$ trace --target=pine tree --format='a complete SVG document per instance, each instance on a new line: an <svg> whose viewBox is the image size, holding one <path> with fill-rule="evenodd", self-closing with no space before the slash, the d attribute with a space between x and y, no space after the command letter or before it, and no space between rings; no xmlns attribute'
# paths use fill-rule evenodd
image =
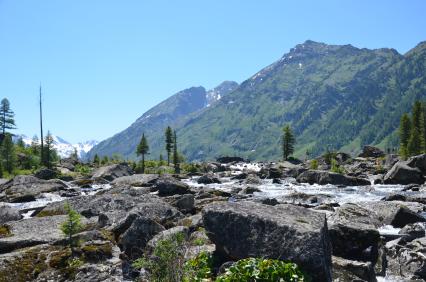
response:
<svg viewBox="0 0 426 282"><path fill-rule="evenodd" d="M104 165L109 163L109 159L108 156L104 156L102 159L101 164L103 164Z"/></svg>
<svg viewBox="0 0 426 282"><path fill-rule="evenodd" d="M2 159L4 163L4 169L10 174L12 173L15 167L16 159L16 155L14 145L13 143L11 134L6 133L3 140L1 150L2 155Z"/></svg>
<svg viewBox="0 0 426 282"><path fill-rule="evenodd" d="M286 125L283 129L282 143L283 159L286 160L293 154L294 150L295 139L291 129L289 125Z"/></svg>
<svg viewBox="0 0 426 282"><path fill-rule="evenodd" d="M34 135L32 139L31 145L30 146L32 154L37 155L41 154L40 153L40 146L39 142L40 143L37 135Z"/></svg>
<svg viewBox="0 0 426 282"><path fill-rule="evenodd" d="M10 108L10 104L8 100L9 99L4 98L0 103L0 125L1 129L3 138L6 134L6 130L11 129L16 129L16 127L14 119L14 113Z"/></svg>
<svg viewBox="0 0 426 282"><path fill-rule="evenodd" d="M142 167L142 173L146 172L145 171L145 153L146 155L149 151L149 146L146 138L144 134L143 134L140 142L137 148L137 156L141 155L142 157L141 163Z"/></svg>
<svg viewBox="0 0 426 282"><path fill-rule="evenodd" d="M159 156L159 165L162 166L164 162L163 156L161 153Z"/></svg>
<svg viewBox="0 0 426 282"><path fill-rule="evenodd" d="M167 154L167 165L170 165L170 159L171 151L173 147L173 132L170 126L169 126L166 128L165 135L166 148Z"/></svg>
<svg viewBox="0 0 426 282"><path fill-rule="evenodd" d="M67 214L67 220L61 224L60 228L63 233L67 237L69 246L73 255L74 255L74 247L76 242L75 238L73 238L74 235L80 232L83 228L83 226L81 222L81 215L76 211L72 209L68 203L66 203L64 207L65 210Z"/></svg>
<svg viewBox="0 0 426 282"><path fill-rule="evenodd" d="M19 137L19 138L16 143L16 144L19 148L24 149L26 146L24 142L22 137Z"/></svg>
<svg viewBox="0 0 426 282"><path fill-rule="evenodd" d="M405 113L401 118L399 131L400 143L400 154L403 158L407 158L409 154L408 150L408 146L410 138L411 130L411 122L409 117L407 113Z"/></svg>
<svg viewBox="0 0 426 282"><path fill-rule="evenodd" d="M98 155L99 154L95 154L93 161L93 162L95 165L99 165L100 163L100 159Z"/></svg>
<svg viewBox="0 0 426 282"><path fill-rule="evenodd" d="M177 136L176 131L174 131L173 138L173 163L174 165L175 173L178 174L180 173L180 166L179 161L180 163L179 156L177 148Z"/></svg>
<svg viewBox="0 0 426 282"><path fill-rule="evenodd" d="M53 144L54 140L49 130L48 133L46 137L45 138L45 144L43 150L44 150L43 159L43 164L48 168L52 168L52 164L54 156L53 148Z"/></svg>

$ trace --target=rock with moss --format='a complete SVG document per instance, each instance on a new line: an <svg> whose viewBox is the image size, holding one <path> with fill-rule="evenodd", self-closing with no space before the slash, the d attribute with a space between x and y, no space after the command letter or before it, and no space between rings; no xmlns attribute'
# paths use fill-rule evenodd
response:
<svg viewBox="0 0 426 282"><path fill-rule="evenodd" d="M20 214L19 210L6 204L4 204L0 203L0 224L2 224L11 221L16 221L22 219L22 215Z"/></svg>

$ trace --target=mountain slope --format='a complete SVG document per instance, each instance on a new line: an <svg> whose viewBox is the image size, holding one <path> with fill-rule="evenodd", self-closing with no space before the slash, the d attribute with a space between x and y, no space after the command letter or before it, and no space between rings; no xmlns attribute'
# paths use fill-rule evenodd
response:
<svg viewBox="0 0 426 282"><path fill-rule="evenodd" d="M302 156L307 149L316 155L328 149L344 149L350 152L357 151L364 144L396 145L395 132L402 112L408 112L414 100L426 97L425 68L425 43L420 44L404 56L391 49L381 49L375 50L359 49L349 45L339 46L307 41L292 49L278 61L264 69L240 85L238 89L221 100L218 104L184 124L178 131L183 152L189 159L210 159L220 155L235 154L253 159L278 159L280 155L280 145L281 128L286 124L291 124L297 137L297 155Z"/></svg>
<svg viewBox="0 0 426 282"><path fill-rule="evenodd" d="M226 81L213 89L208 91L203 87L194 87L180 91L156 106L152 108L135 121L130 127L108 139L101 142L88 153L87 158L92 159L96 153L100 156L110 156L113 154L119 154L125 158L135 158L136 147L143 133L148 137L150 151L154 158L158 158L164 146L163 141L164 129L169 125L174 127L180 120L193 113L215 104L223 97L238 87L237 82Z"/></svg>
<svg viewBox="0 0 426 282"><path fill-rule="evenodd" d="M426 43L422 42L404 55L400 54L395 50L386 48L373 50L356 48L350 45L329 45L308 40L292 49L279 60L243 82L240 86L210 105L206 100L201 101L207 92L200 90L199 96L187 98L197 105L188 107L186 111L176 113L174 107L181 96L177 94L145 114L127 130L91 150L101 155L117 152L130 156L144 131L150 139L152 158L157 158L161 151L164 155L163 133L164 127L170 125L177 129L179 148L189 160L199 160L212 159L221 155L238 155L246 158L260 160L272 160L280 158L280 138L284 124L291 124L297 137L296 156L303 157L307 149L313 156L324 152L327 148L355 153L365 144L379 145L383 148L397 146L398 142L396 131L402 113L410 111L411 106L416 99L424 99L426 95ZM142 124L141 119L147 118L151 111L163 113L171 112L175 113L162 120L151 119ZM211 97L220 97L216 93Z"/></svg>

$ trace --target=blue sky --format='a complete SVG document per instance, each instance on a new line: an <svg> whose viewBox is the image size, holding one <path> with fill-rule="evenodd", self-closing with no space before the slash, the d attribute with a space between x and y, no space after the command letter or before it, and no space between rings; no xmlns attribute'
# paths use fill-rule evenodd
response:
<svg viewBox="0 0 426 282"><path fill-rule="evenodd" d="M295 45L308 39L333 44L351 44L357 47L375 48L392 47L403 53L426 39L426 0L374 0L295 1L275 0L183 0L179 1L145 0L134 1L80 0L64 1L48 0L0 0L0 97L7 97L16 115L17 132L31 136L38 133L38 92L39 82L43 84L45 114L45 130L50 129L52 133L72 142L93 139L102 140L126 128L148 109L175 93L188 87L201 85L210 89L225 80L242 81L279 58Z"/></svg>

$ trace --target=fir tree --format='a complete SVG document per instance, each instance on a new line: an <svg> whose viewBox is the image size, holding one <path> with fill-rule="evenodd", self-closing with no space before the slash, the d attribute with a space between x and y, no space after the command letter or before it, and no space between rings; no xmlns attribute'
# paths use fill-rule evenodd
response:
<svg viewBox="0 0 426 282"><path fill-rule="evenodd" d="M170 159L171 151L173 147L173 132L170 126L169 126L166 128L165 135L166 150L167 154L167 165L170 165Z"/></svg>
<svg viewBox="0 0 426 282"><path fill-rule="evenodd" d="M93 162L95 165L99 165L100 163L100 159L98 155L99 154L95 154L93 161Z"/></svg>
<svg viewBox="0 0 426 282"><path fill-rule="evenodd" d="M159 165L162 166L164 162L163 156L161 153L159 156Z"/></svg>
<svg viewBox="0 0 426 282"><path fill-rule="evenodd" d="M24 142L22 137L19 137L16 143L17 146L22 149L25 149L26 146Z"/></svg>
<svg viewBox="0 0 426 282"><path fill-rule="evenodd" d="M289 125L287 125L283 128L282 145L283 159L286 160L293 154L294 150L295 139L291 129Z"/></svg>
<svg viewBox="0 0 426 282"><path fill-rule="evenodd" d="M32 139L30 147L31 149L32 154L37 155L41 154L40 153L40 143L37 135L34 135Z"/></svg>
<svg viewBox="0 0 426 282"><path fill-rule="evenodd" d="M80 232L83 228L83 226L81 222L81 215L76 211L72 209L68 203L66 203L64 207L65 210L68 216L66 221L61 224L60 228L63 233L67 237L69 246L71 249L72 254L74 255L75 238L73 238L74 235Z"/></svg>
<svg viewBox="0 0 426 282"><path fill-rule="evenodd" d="M46 137L45 136L44 149L43 147L44 152L43 160L43 164L48 168L52 168L52 164L54 156L53 148L53 144L54 140L49 130L48 133Z"/></svg>
<svg viewBox="0 0 426 282"><path fill-rule="evenodd" d="M103 164L104 165L109 163L109 159L108 156L104 156L102 159L101 164Z"/></svg>
<svg viewBox="0 0 426 282"><path fill-rule="evenodd" d="M11 129L16 129L16 127L14 119L14 113L10 108L10 104L8 100L9 99L4 98L0 103L0 125L1 129L3 138L6 134L6 130Z"/></svg>
<svg viewBox="0 0 426 282"><path fill-rule="evenodd" d="M409 117L407 113L405 113L401 118L399 131L400 143L400 154L403 158L407 158L409 154L408 150L408 146L410 138L411 130L411 122Z"/></svg>
<svg viewBox="0 0 426 282"><path fill-rule="evenodd" d="M142 167L142 173L146 172L145 171L145 153L146 155L149 151L149 146L146 138L144 134L143 134L139 144L137 148L137 156L141 155L142 157L141 163Z"/></svg>
<svg viewBox="0 0 426 282"><path fill-rule="evenodd" d="M179 161L180 163L179 156L177 148L177 136L176 131L174 131L173 138L173 163L174 165L175 173L178 174L180 173L180 166Z"/></svg>
<svg viewBox="0 0 426 282"><path fill-rule="evenodd" d="M1 149L2 157L4 164L3 166L6 171L10 174L12 173L15 167L16 159L16 155L14 145L13 143L11 134L6 133L4 136Z"/></svg>

